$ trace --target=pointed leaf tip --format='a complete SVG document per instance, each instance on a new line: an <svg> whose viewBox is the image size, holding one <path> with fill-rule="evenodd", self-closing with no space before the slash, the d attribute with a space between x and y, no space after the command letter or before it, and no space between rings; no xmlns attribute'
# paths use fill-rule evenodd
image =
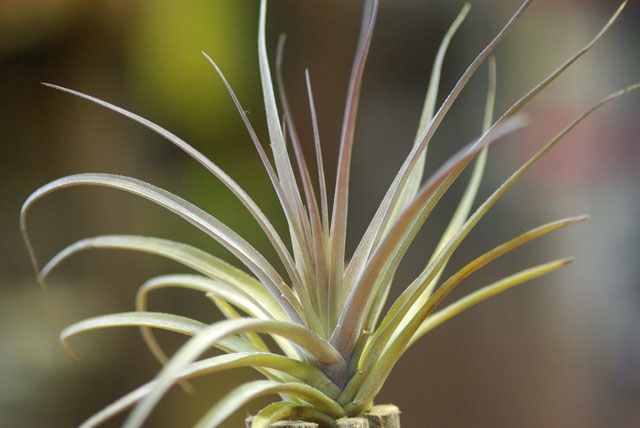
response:
<svg viewBox="0 0 640 428"><path fill-rule="evenodd" d="M574 262L575 261L575 257L568 257L563 259L562 259L558 261L559 264L563 266L567 265Z"/></svg>

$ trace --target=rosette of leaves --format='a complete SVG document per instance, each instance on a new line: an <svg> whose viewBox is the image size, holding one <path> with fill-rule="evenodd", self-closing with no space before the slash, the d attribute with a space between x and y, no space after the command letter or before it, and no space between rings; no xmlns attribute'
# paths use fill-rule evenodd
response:
<svg viewBox="0 0 640 428"><path fill-rule="evenodd" d="M472 210L487 158L489 145L525 125L519 111L594 45L621 13L624 3L594 39L493 121L496 80L495 62L490 55L532 1L525 1L505 26L469 66L441 105L435 108L442 66L449 42L471 8L466 4L445 35L435 60L423 110L414 144L386 193L354 253L346 260L345 248L351 155L361 82L378 8L378 0L364 0L363 21L348 90L340 141L336 181L331 208L325 178L320 139L309 75L307 83L318 176L313 178L304 157L280 75L282 49L278 49L279 111L267 54L265 35L267 0L261 0L258 45L260 71L272 157L268 155L219 67L205 54L226 85L264 165L285 214L289 230L289 246L249 195L216 164L177 136L142 117L89 95L50 85L103 106L146 126L183 150L213 174L235 194L264 231L284 267L284 276L243 237L197 206L154 185L130 177L94 173L73 175L55 180L34 192L25 202L21 214L21 226L40 284L57 265L77 252L101 247L145 252L172 259L194 270L194 274L165 275L151 279L140 287L135 311L84 319L61 332L62 343L68 350L67 339L83 331L120 326L138 326L150 350L164 366L154 380L125 395L86 421L81 427L93 427L135 405L124 424L126 428L140 427L169 388L188 379L238 367L253 367L267 379L242 384L218 401L195 425L199 428L219 426L229 415L258 396L275 395L281 398L258 412L252 427L263 428L283 419L315 421L331 427L339 417L361 415L369 409L394 365L417 339L443 322L491 296L562 267L573 259L560 259L526 269L488 285L440 309L442 300L469 275L501 256L537 238L587 218L583 215L549 223L524 233L476 258L445 280L439 281L446 264L469 232L521 175L587 116L620 95L639 88L637 84L603 99L566 127L517 170L484 201ZM67 247L40 269L26 231L26 214L34 202L56 190L77 185L103 186L118 189L146 198L182 217L225 247L247 268L247 272L190 245L146 236L114 235L86 238ZM490 72L489 90L484 107L484 126L478 138L467 145L422 182L428 144L458 96L479 67L488 60ZM472 165L473 170L465 190L436 249L419 274L385 312L385 305L399 263L439 200L463 171ZM178 315L146 311L148 294L169 287L180 287L199 291L212 300L226 319L209 325ZM191 336L170 359L154 339L151 329L164 329ZM222 355L199 359L211 346L225 351ZM260 334L274 338L269 347Z"/></svg>

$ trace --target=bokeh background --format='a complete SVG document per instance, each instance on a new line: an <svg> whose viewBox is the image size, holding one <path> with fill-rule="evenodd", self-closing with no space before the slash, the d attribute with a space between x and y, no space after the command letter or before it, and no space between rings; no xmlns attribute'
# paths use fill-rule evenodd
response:
<svg viewBox="0 0 640 428"><path fill-rule="evenodd" d="M40 85L43 80L89 93L143 115L182 136L230 173L283 231L283 217L254 150L228 95L200 51L207 51L225 71L261 137L266 141L256 50L258 1L254 0L92 0L4 0L0 2L0 402L0 427L71 427L153 376L159 368L133 328L87 334L72 341L81 363L73 364L57 342L58 332L68 324L93 315L132 310L136 287L151 276L184 271L183 267L149 256L111 251L89 252L75 256L51 276L48 291L37 288L18 229L19 206L36 187L63 175L92 171L126 174L160 185L206 208L274 260L266 238L233 196L187 156L149 131L109 111ZM640 427L640 97L634 93L598 112L529 172L481 222L452 261L450 270L520 232L557 218L589 212L591 220L535 242L472 276L455 293L459 296L518 269L568 255L576 255L576 264L496 298L435 329L402 359L378 399L401 406L405 427ZM355 145L348 244L352 250L412 142L437 44L464 2L457 0L383 0L365 79ZM271 0L269 9L268 44L273 55L279 32L288 34L284 70L296 117L309 156L312 152L303 70L309 67L316 97L329 181L333 183L341 114L360 19L361 1ZM606 38L526 109L533 126L492 150L480 197L486 196L520 164L570 120L605 95L640 80L640 2L633 0ZM41 261L81 237L110 233L135 233L184 240L235 263L234 258L196 229L147 202L109 190L75 188L52 195L34 207L28 223ZM618 5L618 0L542 0L535 2L497 51L499 113L595 35ZM453 42L445 64L441 100L471 61L520 4L519 0L479 0ZM176 388L154 413L149 427L189 427L222 394L240 381L258 377L252 370L240 370L195 381L196 394L188 395ZM432 142L428 164L430 170L479 133L487 76L484 66L466 89ZM465 175L434 213L402 267L393 293L399 293L428 257L464 185ZM151 307L213 321L219 316L208 300L188 292L164 291L152 297ZM265 402L257 402L225 423L227 427L243 426L241 420ZM171 349L183 340L167 333L160 338Z"/></svg>

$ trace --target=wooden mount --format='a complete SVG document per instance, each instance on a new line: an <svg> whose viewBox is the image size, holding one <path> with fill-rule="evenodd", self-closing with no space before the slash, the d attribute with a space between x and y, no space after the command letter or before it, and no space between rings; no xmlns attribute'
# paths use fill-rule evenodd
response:
<svg viewBox="0 0 640 428"><path fill-rule="evenodd" d="M394 405L376 405L371 408L364 416L368 421L370 428L400 428L400 411L398 407Z"/></svg>

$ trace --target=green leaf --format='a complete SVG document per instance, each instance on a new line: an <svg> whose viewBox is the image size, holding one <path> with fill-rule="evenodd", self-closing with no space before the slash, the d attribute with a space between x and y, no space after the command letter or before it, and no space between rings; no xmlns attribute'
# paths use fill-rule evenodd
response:
<svg viewBox="0 0 640 428"><path fill-rule="evenodd" d="M206 413L193 428L214 428L218 426L233 413L248 402L265 395L269 395L279 393L286 393L301 398L312 405L317 410L336 419L345 415L343 410L338 404L331 400L319 391L306 385L295 383L281 383L263 380L251 382L238 387L232 391L222 399ZM123 428L135 428L141 426L137 423L127 423Z"/></svg>
<svg viewBox="0 0 640 428"><path fill-rule="evenodd" d="M625 0L605 25L595 37L581 49L542 81L521 98L507 110L480 140L489 135L494 128L499 126L519 111L532 99L542 91L581 57L592 48L599 39L605 34L621 13L628 1Z"/></svg>
<svg viewBox="0 0 640 428"><path fill-rule="evenodd" d="M487 147L478 156L475 162L471 177L459 203L430 261L431 262L453 235L457 231L467 218L480 185L487 158ZM495 57L489 57L489 84L485 110L485 114L483 126L483 132L485 132L490 128L493 118L496 90L496 74ZM367 330L373 330L378 321L381 310L388 294L391 283L393 277L392 273L397 268L397 264L388 275L390 278L386 279L382 282L384 290L378 291L378 296L376 296L376 303L379 307L367 323ZM421 307L429 296L425 294L413 307ZM440 275L444 270L445 265L431 282L436 283ZM443 186L443 190L447 190L448 184ZM402 255L407 247L403 246ZM385 298L380 298L383 294Z"/></svg>
<svg viewBox="0 0 640 428"><path fill-rule="evenodd" d="M159 382L153 393L143 400L136 408L127 421L126 428L137 427L143 422L156 404L164 394L176 381L180 372L210 346L229 335L242 333L250 331L279 335L298 345L309 354L312 359L316 360L315 364L324 367L324 371L333 382L340 386L344 380L336 377L343 373L346 365L339 353L328 343L316 334L305 328L293 323L280 321L271 321L255 319L234 319L215 323L203 330L181 347L159 374L157 378Z"/></svg>
<svg viewBox="0 0 640 428"><path fill-rule="evenodd" d="M535 239L579 221L585 221L589 216L580 216L552 222L529 231L499 246L477 258L465 266L453 275L425 302L418 301L410 305L406 303L402 306L394 304L385 317L372 339L371 345L363 357L360 369L363 373L362 378L370 374L376 361L385 353L401 349L400 354L416 340L415 333L430 312L463 280L476 271L496 259ZM353 383L352 389L356 387L357 383Z"/></svg>
<svg viewBox="0 0 640 428"><path fill-rule="evenodd" d="M282 401L280 402L271 403L257 413L251 424L251 428L271 428L271 425L281 420L297 420L295 419L291 419L295 414L296 404L291 402Z"/></svg>
<svg viewBox="0 0 640 428"><path fill-rule="evenodd" d="M411 221L416 216L411 210L420 208L420 200L431 184L440 184L436 182L427 182L420 193L412 203L403 213L379 247L352 291L343 311L345 315L340 322L340 328L335 331L331 343L345 355L349 355L361 329L362 321L354 320L363 308L367 307L374 284L382 268L379 264L388 262L384 256L392 253L397 237L388 238L395 232L401 234L408 228L407 220ZM519 170L479 208L451 240L438 256L404 292L413 294L418 286L424 282L427 277L430 281L434 278L455 249L488 210L502 195L511 184L545 152L589 114L613 99L631 90L635 89L635 85L604 99L568 127L537 155ZM506 125L505 120L513 120L513 115L556 78L591 47L606 31L620 13L625 4L623 3L606 25L591 42L512 106L474 145L474 149L480 146L484 147L487 139L495 139L495 131ZM440 168L446 171L447 163ZM346 329L350 330L346 334L341 331Z"/></svg>
<svg viewBox="0 0 640 428"><path fill-rule="evenodd" d="M416 304L418 297L423 298L425 292L430 294L429 287L433 284L433 280L456 248L478 222L517 179L569 132L583 120L591 114L614 99L632 91L640 89L640 84L636 84L608 96L592 107L570 124L521 167L490 196L474 213L457 232L438 255L434 261L421 273L393 304L389 311L388 321L383 321L384 326L402 309L403 313Z"/></svg>
<svg viewBox="0 0 640 428"><path fill-rule="evenodd" d="M175 261L213 279L228 284L243 293L255 297L274 319L287 320L286 314L264 285L248 274L228 263L204 251L186 244L158 238L132 235L103 235L84 239L76 242L61 251L44 266L39 276L39 281L44 281L51 271L63 261L78 252L91 249L113 249L137 251L161 256Z"/></svg>
<svg viewBox="0 0 640 428"><path fill-rule="evenodd" d="M258 412L251 425L251 428L269 428L276 422L285 420L294 421L299 420L312 422L316 422L326 427L335 427L336 423L335 419L308 406L301 406L291 402L283 401L270 404Z"/></svg>
<svg viewBox="0 0 640 428"><path fill-rule="evenodd" d="M465 221L468 216L480 185L487 158L487 147L478 156L475 162L471 177L456 209L429 263L431 263L435 257ZM497 74L496 70L495 57L489 57L489 80L483 125L483 134L491 127L495 103ZM376 298L377 310L367 322L367 329L373 331L378 321L381 310L388 294L392 278L398 262L387 275L389 279L385 279L382 283L385 290L378 291ZM416 310L424 305L429 296L425 292L416 303L412 306L411 311ZM386 327L386 323L390 318L395 316L395 312L390 310L379 329ZM443 265L439 272L432 281L433 284L437 282L446 265ZM402 254L406 251L408 245L403 245ZM443 186L443 191L450 185L445 182ZM385 299L380 298L381 293L384 293Z"/></svg>
<svg viewBox="0 0 640 428"><path fill-rule="evenodd" d="M480 154L476 160L471 177L460 201L445 231L434 252L433 259L437 255L460 227L465 222L468 217L477 194L486 164L487 156L487 151L485 148ZM496 71L495 58L491 57L489 61L489 87L486 102L485 114L482 132L485 133L490 129L493 120L496 92Z"/></svg>
<svg viewBox="0 0 640 428"><path fill-rule="evenodd" d="M212 294L225 300L238 307L249 315L256 318L267 319L271 318L270 314L262 307L262 304L246 293L222 282L210 279L199 275L181 274L173 274L156 277L145 282L138 291L137 300L137 310L144 310L148 293L154 290L170 287L180 287L200 291L205 294Z"/></svg>
<svg viewBox="0 0 640 428"><path fill-rule="evenodd" d="M450 42L470 11L471 3L465 3L458 15L446 33L439 47L432 69L431 76L425 100L419 123L418 130L414 144L415 147L421 143L420 138L433 118L435 111L443 64ZM420 186L423 176L426 158L427 148L425 148L418 160L415 169L411 172L394 208L390 218L390 223L394 222L393 221L415 196Z"/></svg>
<svg viewBox="0 0 640 428"><path fill-rule="evenodd" d="M211 299L222 314L225 318L230 319L235 319L243 317L232 305L225 300L217 296L212 293L208 293L207 296ZM258 333L248 332L242 335L242 336L252 343L257 347L262 349L267 352L271 351L268 346L262 339ZM284 342L288 344L285 340ZM294 350L294 355L296 355Z"/></svg>
<svg viewBox="0 0 640 428"><path fill-rule="evenodd" d="M566 258L527 269L486 286L475 292L470 294L441 310L428 317L416 333L416 339L445 321L460 313L474 305L479 303L495 295L515 286L544 275L573 262L573 258Z"/></svg>
<svg viewBox="0 0 640 428"><path fill-rule="evenodd" d="M244 367L253 367L260 370L270 369L282 372L294 377L307 384L315 386L329 396L337 396L338 390L318 369L305 363L275 354L260 352L243 352L212 357L188 365L179 375L179 380L185 380L225 370ZM82 424L80 428L92 428L99 425L137 403L152 392L158 381L154 380L141 386L117 400L93 416Z"/></svg>
<svg viewBox="0 0 640 428"><path fill-rule="evenodd" d="M141 312L134 312L132 313L121 313L105 315L91 318L75 323L65 328L60 334L60 341L67 352L75 361L77 359L69 347L68 342L69 338L80 333L98 329L128 326L143 326L163 329L176 332L187 335L194 335L203 330L207 325L189 318L165 313Z"/></svg>
<svg viewBox="0 0 640 428"><path fill-rule="evenodd" d="M418 333L421 335L464 310L498 293L532 279L551 272L573 261L571 257L528 269L503 279L485 287L461 299L433 315L427 319ZM375 364L373 374L365 379L352 402L344 407L347 413L358 412L364 410L363 405L371 400L376 396L393 367L402 354L400 349L389 349Z"/></svg>
<svg viewBox="0 0 640 428"><path fill-rule="evenodd" d="M565 128L515 172L481 205L456 233L433 261L404 292L398 300L397 304L406 304L405 299L410 295L413 303L415 297L414 293L426 293L430 296L434 278L451 255L476 224L511 186L533 165L568 133L587 117L611 101L631 91L640 89L640 84L636 84L606 97L589 109Z"/></svg>
<svg viewBox="0 0 640 428"><path fill-rule="evenodd" d="M138 290L136 298L136 310L144 313L147 309L147 296L152 291L164 288L173 287L185 288L200 291L205 294L211 294L215 296L220 296L229 300L241 308L250 315L258 318L269 319L269 315L264 311L256 301L243 292L218 281L212 280L208 278L195 275L181 275L166 275L154 278L145 282ZM163 366L169 360L157 342L150 328L146 327L140 328L143 339L152 353ZM269 350L250 339L248 340L263 350Z"/></svg>

